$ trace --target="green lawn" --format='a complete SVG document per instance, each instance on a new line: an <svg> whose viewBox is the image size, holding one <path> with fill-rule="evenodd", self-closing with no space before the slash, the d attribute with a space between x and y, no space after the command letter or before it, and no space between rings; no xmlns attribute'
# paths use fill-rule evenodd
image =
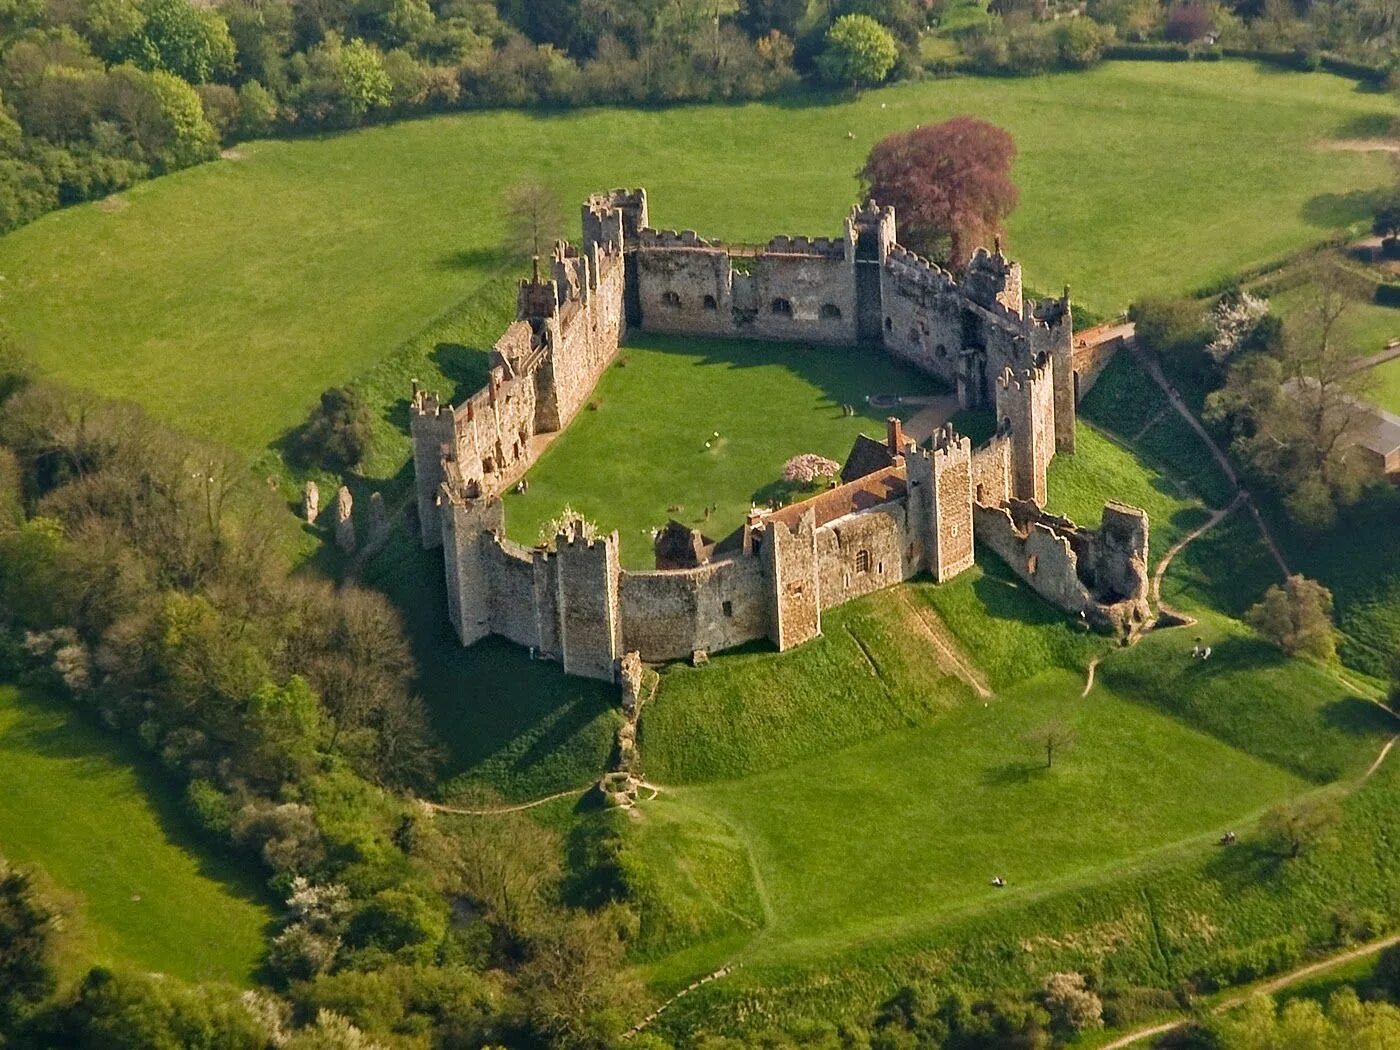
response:
<svg viewBox="0 0 1400 1050"><path fill-rule="evenodd" d="M842 463L860 432L883 438L888 410L869 408L864 398L875 393L922 394L939 392L926 376L867 350L735 341L680 339L641 335L603 377L590 404L530 470L528 493L506 497L507 531L527 545L536 542L541 526L569 503L607 531L619 530L623 565L633 568L654 568L651 531L673 516L719 540L741 525L753 502L770 500L780 486L782 464L791 456L812 451ZM842 405L854 406L857 416L842 416Z"/></svg>
<svg viewBox="0 0 1400 1050"><path fill-rule="evenodd" d="M1093 311L1114 311L1142 292L1179 292L1290 251L1364 215L1364 191L1384 184L1390 169L1380 156L1314 149L1316 142L1381 126L1396 112L1393 100L1324 74L1282 74L1243 63L1137 63L1111 63L1084 73L1013 79L963 78L892 87L851 100L548 113L496 112L452 115L333 135L244 144L240 156L138 185L115 202L56 212L0 240L0 307L10 328L51 374L150 406L158 415L248 451L260 450L302 419L321 389L375 372L404 343L417 355L398 370L449 387L455 347L488 347L510 302L498 207L502 191L526 174L548 179L568 202L600 187L643 184L652 192L654 222L751 242L779 232L834 233L858 192L853 174L876 137L923 122L969 112L1003 123L1017 138L1021 203L1010 223L1010 248L1025 263L1027 284L1056 292L1066 281ZM452 337L423 345L413 338L441 316ZM381 403L401 421L403 392L395 389ZM393 475L404 453L399 453L376 467Z"/></svg>
<svg viewBox="0 0 1400 1050"><path fill-rule="evenodd" d="M942 670L923 636L909 629L909 614L898 593L887 590L825 613L822 637L780 656L766 647L725 655L698 669L676 664L664 670L657 698L645 711L640 741L646 776L662 783L682 783L731 778L783 767L892 730L924 724L972 697L971 689Z"/></svg>
<svg viewBox="0 0 1400 1050"><path fill-rule="evenodd" d="M735 825L753 852L775 915L761 954L826 953L877 935L903 934L943 913L970 906L995 907L1006 896L988 883L998 873L1018 892L1033 892L1060 879L1123 862L1135 854L1235 822L1303 786L1297 778L1102 688L1081 701L1082 678L1066 671L1049 671L983 705L967 704L929 726L878 738L850 749L730 783L682 789L680 799L707 806ZM1077 749L1050 768L1024 735L1055 716L1068 720L1078 731Z"/></svg>
<svg viewBox="0 0 1400 1050"><path fill-rule="evenodd" d="M1377 747L1397 726L1392 717L1323 668L1306 661L1290 659L1231 619L1202 612L1202 620L1189 628L1154 633L1102 665L1103 681L1121 694L1146 702L1245 751L1321 785L1362 771L1369 762L1372 742ZM1189 650L1197 636L1213 648L1209 661L1192 660Z"/></svg>
<svg viewBox="0 0 1400 1050"><path fill-rule="evenodd" d="M1154 469L1149 484L1161 490L1196 495L1213 507L1224 507L1234 497L1234 490L1200 437L1166 401L1161 390L1127 353L1116 355L1080 404L1080 417L1130 445L1134 453ZM1204 395L1187 388L1182 393L1197 412Z"/></svg>
<svg viewBox="0 0 1400 1050"><path fill-rule="evenodd" d="M1029 914L1052 900L1060 910L1044 936L1058 955L1109 935L1133 946L1121 965L1139 981L1162 964L1161 952L1221 952L1181 931L1177 947L1142 945L1138 916L1111 935L1091 926L1070 902L1075 892L1116 893L1115 882L1151 869L1169 881L1207 859L1220 829L1249 826L1263 809L1283 798L1359 774L1394 728L1384 713L1313 663L1284 658L1234 621L1204 611L1200 625L1150 635L1127 650L1082 632L986 554L975 569L944 585L915 582L828 613L822 639L782 655L758 651L718 655L705 668L671 667L642 719L641 747L646 774L665 786L660 802L643 806L623 856L642 909L647 973L662 988L737 957L756 969L735 994L747 1002L757 980L810 991L829 974L832 995L875 996L890 969L917 971L934 957L986 978L989 928L999 928L1000 943L1039 943L1044 921ZM1085 427L1078 458L1057 460L1060 507L1084 518L1111 489L1149 506L1154 516L1154 553L1203 514L1200 503L1162 482L1134 454ZM997 694L985 703L943 670L909 625L909 602L926 603L938 613ZM1075 727L1077 746L1049 771L1026 739L1030 730L1057 716ZM1175 592L1183 594L1232 566L1209 557L1190 564ZM1188 650L1197 634L1215 646L1210 662L1192 661ZM1247 939L1272 922L1253 912L1236 936ZM1097 686L1081 697L1088 663L1097 657ZM704 843L693 866L677 842ZM734 856L745 853L752 868L750 891ZM1219 909L1232 893L1211 889L1208 909ZM1007 893L989 887L993 873L1012 881Z"/></svg>
<svg viewBox="0 0 1400 1050"><path fill-rule="evenodd" d="M1370 399L1390 412L1400 414L1400 358L1379 366L1370 372L1372 386L1368 393Z"/></svg>
<svg viewBox="0 0 1400 1050"><path fill-rule="evenodd" d="M1349 306L1340 323L1341 330L1338 338L1344 341L1349 351L1359 356L1367 356L1383 350L1388 342L1400 337L1400 309L1376 304L1370 301L1359 301ZM1295 314L1308 299L1309 290L1305 285L1279 292L1270 300L1273 310L1286 320Z"/></svg>
<svg viewBox="0 0 1400 1050"><path fill-rule="evenodd" d="M74 941L66 950L74 968L96 964L123 965L193 979L247 983L258 966L273 913L256 871L215 854L200 839L148 760L42 695L0 685L0 853L21 865L38 864L77 919L69 928Z"/></svg>
<svg viewBox="0 0 1400 1050"><path fill-rule="evenodd" d="M1201 501L1186 494L1163 475L1144 471L1142 462L1130 451L1091 427L1081 424L1078 429L1075 455L1057 455L1051 464L1048 481L1049 496L1048 509L1066 516L1082 525L1097 528L1105 502L1112 499L1147 511L1149 518L1149 553L1152 566L1183 535L1206 519L1207 514Z"/></svg>

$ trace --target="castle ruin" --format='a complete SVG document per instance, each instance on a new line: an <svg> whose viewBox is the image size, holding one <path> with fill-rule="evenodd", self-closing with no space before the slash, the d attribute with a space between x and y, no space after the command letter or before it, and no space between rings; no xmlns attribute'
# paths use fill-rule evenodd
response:
<svg viewBox="0 0 1400 1050"><path fill-rule="evenodd" d="M652 662L689 657L767 638L782 651L819 635L824 610L923 573L944 582L973 565L975 534L1048 600L1100 629L1131 635L1147 622L1147 516L1140 510L1110 503L1098 531L1046 513L1048 464L1056 454L1074 452L1077 391L1070 298L1024 301L1019 264L980 248L960 279L897 244L894 211L871 204L853 209L839 238L776 237L761 248L744 248L650 227L642 189L592 195L584 205L582 245L559 245L546 269L520 284L516 319L493 347L487 385L456 407L415 386L410 414L423 545L443 547L450 618L464 646L495 633L559 662L571 673L614 681L624 653ZM892 418L883 443L862 437L835 487L779 510L755 511L738 531L716 543L673 522L658 536L656 571L621 570L616 533L591 540L571 529L550 548L523 546L505 537L502 495L532 465L543 436L567 427L631 330L822 344L894 356L948 383L963 406L995 409L997 433L979 448L947 426L920 448Z"/></svg>

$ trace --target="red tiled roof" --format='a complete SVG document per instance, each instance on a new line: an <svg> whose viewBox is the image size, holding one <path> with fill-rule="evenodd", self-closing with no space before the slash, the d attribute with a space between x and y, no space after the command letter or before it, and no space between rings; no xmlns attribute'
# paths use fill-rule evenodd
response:
<svg viewBox="0 0 1400 1050"><path fill-rule="evenodd" d="M857 480L820 493L808 499L779 509L763 516L764 522L778 522L791 527L796 525L808 510L814 510L817 527L849 514L874 507L903 497L907 491L905 468L902 463L867 475Z"/></svg>

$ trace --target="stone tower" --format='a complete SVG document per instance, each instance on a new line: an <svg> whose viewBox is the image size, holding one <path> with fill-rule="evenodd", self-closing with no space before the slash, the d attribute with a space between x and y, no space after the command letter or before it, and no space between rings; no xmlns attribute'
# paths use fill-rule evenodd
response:
<svg viewBox="0 0 1400 1050"><path fill-rule="evenodd" d="M598 252L623 252L628 245L635 244L641 230L650 226L646 190L640 189L618 189L591 195L582 206L583 252L593 263L593 273L598 274ZM635 255L629 253L624 261L623 316L627 326L640 326L642 322L640 283Z"/></svg>
<svg viewBox="0 0 1400 1050"><path fill-rule="evenodd" d="M1009 430L1011 442L1012 497L1044 506L1047 499L1047 469L1055 451L1055 392L1051 365L1049 361L1023 369L1006 368L996 381L996 412L1001 428Z"/></svg>
<svg viewBox="0 0 1400 1050"><path fill-rule="evenodd" d="M582 208L583 242L585 246L593 244L620 250L629 242L634 242L640 230L649 226L647 197L645 189L616 189L603 193L589 195Z"/></svg>
<svg viewBox="0 0 1400 1050"><path fill-rule="evenodd" d="M859 342L877 345L883 341L883 313L881 271L895 241L895 216L892 208L879 206L871 201L853 209L845 224L846 239L854 270L857 315L856 332Z"/></svg>
<svg viewBox="0 0 1400 1050"><path fill-rule="evenodd" d="M999 239L994 252L989 252L984 248L977 248L970 259L962 281L962 288L967 297L991 310L996 303L1014 315L1021 315L1023 308L1022 276L1020 264L1006 259L1002 253Z"/></svg>
<svg viewBox="0 0 1400 1050"><path fill-rule="evenodd" d="M820 579L815 540L815 512L809 509L796 524L790 527L780 521L769 521L762 549L773 595L773 614L770 638L781 651L821 635Z"/></svg>
<svg viewBox="0 0 1400 1050"><path fill-rule="evenodd" d="M504 510L498 499L446 500L442 507L442 542L447 549L444 559L449 618L464 646L470 645L493 632L493 615L490 571L486 547L504 527Z"/></svg>
<svg viewBox="0 0 1400 1050"><path fill-rule="evenodd" d="M1033 311L1028 304L1026 311L1030 326L1031 347L1036 361L1048 360L1053 368L1055 413L1055 451L1070 454L1075 452L1075 432L1078 394L1073 357L1072 311L1068 286L1059 300L1043 300Z"/></svg>
<svg viewBox="0 0 1400 1050"><path fill-rule="evenodd" d="M622 652L619 600L620 567L617 532L588 541L577 530L557 536L557 603L561 657L566 673L613 681Z"/></svg>
<svg viewBox="0 0 1400 1050"><path fill-rule="evenodd" d="M967 437L959 436L949 423L934 434L929 455L933 514L933 544L930 548L929 571L937 582L945 582L971 566L974 558L972 507L971 443Z"/></svg>

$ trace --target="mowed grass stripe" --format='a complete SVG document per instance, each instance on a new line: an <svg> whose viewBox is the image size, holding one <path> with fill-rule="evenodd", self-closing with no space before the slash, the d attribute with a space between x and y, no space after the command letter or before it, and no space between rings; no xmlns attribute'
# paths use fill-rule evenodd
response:
<svg viewBox="0 0 1400 1050"><path fill-rule="evenodd" d="M599 109L564 114L466 113L295 141L265 141L239 147L243 160L219 162L143 184L124 194L126 208L85 206L50 215L0 240L0 304L8 325L54 376L146 404L160 416L245 450L258 450L301 420L320 390L366 372L452 305L500 284L501 192L524 176L543 177L569 202L601 186L645 184L653 194L655 223L750 242L781 232L834 233L858 191L854 175L873 141L889 132L967 112L1004 124L1017 139L1021 204L1010 223L1010 249L1025 263L1028 284L1056 292L1067 281L1083 304L1099 312L1118 309L1140 293L1180 291L1290 251L1363 214L1359 192L1383 185L1389 174L1384 157L1314 149L1315 142L1383 127L1395 111L1395 101L1325 74L1281 74L1241 63L1110 63L1089 72L1013 80L966 78L892 87L849 101L678 107L662 111ZM467 341L483 349L499 334L484 325Z"/></svg>
<svg viewBox="0 0 1400 1050"><path fill-rule="evenodd" d="M41 695L0 684L0 850L13 864L39 864L47 878L77 910L73 965L121 965L193 979L247 983L258 966L273 913L255 871L208 851L145 758Z"/></svg>

